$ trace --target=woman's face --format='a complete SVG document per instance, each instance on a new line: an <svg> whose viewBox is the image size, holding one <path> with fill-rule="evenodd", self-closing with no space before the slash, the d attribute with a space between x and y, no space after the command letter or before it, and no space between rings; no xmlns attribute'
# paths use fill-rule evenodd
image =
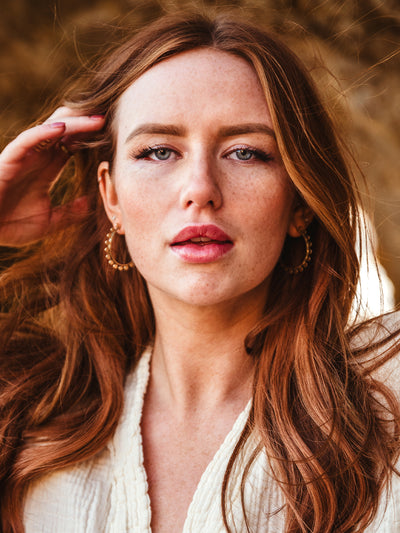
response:
<svg viewBox="0 0 400 533"><path fill-rule="evenodd" d="M108 216L116 218L124 234L132 260L147 282L153 304L160 298L170 298L195 305L205 306L231 301L265 300L269 277L278 260L288 228L294 228L294 193L277 149L270 114L258 79L254 70L245 60L231 54L211 49L199 49L177 55L153 67L136 80L121 96L115 121L117 147L111 177L105 161L99 166L100 186Z"/></svg>

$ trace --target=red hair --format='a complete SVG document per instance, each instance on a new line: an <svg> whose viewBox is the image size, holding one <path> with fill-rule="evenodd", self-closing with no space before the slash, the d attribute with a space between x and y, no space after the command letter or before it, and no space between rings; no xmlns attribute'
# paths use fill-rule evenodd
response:
<svg viewBox="0 0 400 533"><path fill-rule="evenodd" d="M314 252L309 268L293 277L276 264L263 318L246 339L246 349L255 362L254 399L250 419L229 463L222 492L222 503L225 525L229 531L229 518L225 511L230 475L239 451L252 430L260 436L260 452L266 453L276 480L286 497L286 533L363 530L375 516L379 499L397 458L399 439L399 408L390 390L372 378L375 368L394 355L396 347L389 349L372 365L361 365L359 360L378 348L380 343L357 350L351 347L352 333L346 330L358 278L358 262L354 248L358 224L357 188L333 124L308 74L294 54L274 36L248 24L225 16L213 18L197 14L162 18L139 32L100 61L70 89L66 104L85 113L106 115L106 127L93 141L86 143L75 157L74 174L66 172L55 187L61 203L86 194L90 210L71 222L69 227L45 238L0 276L2 310L0 325L1 362L0 425L1 520L4 533L23 531L22 512L24 495L30 482L45 473L86 459L101 449L114 432L122 409L124 380L154 336L154 318L144 279L136 270L120 274L109 269L103 255L103 240L109 226L98 194L96 176L98 162L113 159L113 119L120 95L136 78L157 63L180 52L210 46L244 58L255 68L265 93L282 159L299 197L315 214L310 229ZM288 238L282 254L296 255L297 241ZM125 252L123 245L115 254L122 258ZM243 469L243 485L249 464Z"/></svg>

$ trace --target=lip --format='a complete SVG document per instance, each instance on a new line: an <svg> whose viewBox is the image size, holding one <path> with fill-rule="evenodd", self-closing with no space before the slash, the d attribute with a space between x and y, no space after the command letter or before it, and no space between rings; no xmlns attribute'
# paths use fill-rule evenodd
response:
<svg viewBox="0 0 400 533"><path fill-rule="evenodd" d="M209 225L193 225L183 228L173 239L170 244L171 250L181 258L184 262L195 263L206 263L213 262L219 259L231 250L234 245L230 236L217 226L208 224ZM200 238L206 239L200 242L192 242L192 239L198 239ZM206 242L207 238L211 242Z"/></svg>
<svg viewBox="0 0 400 533"><path fill-rule="evenodd" d="M184 242L194 238L204 237L212 240L224 242L228 241L232 242L232 239L225 232L215 225L210 224L206 225L194 225L188 226L183 229L172 239L171 245Z"/></svg>

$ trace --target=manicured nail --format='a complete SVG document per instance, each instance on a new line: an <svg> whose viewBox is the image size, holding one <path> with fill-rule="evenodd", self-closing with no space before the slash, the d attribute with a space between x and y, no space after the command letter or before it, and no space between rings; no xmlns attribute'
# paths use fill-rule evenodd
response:
<svg viewBox="0 0 400 533"><path fill-rule="evenodd" d="M53 128L58 128L65 127L65 122L56 122L52 123L46 124L48 127Z"/></svg>
<svg viewBox="0 0 400 533"><path fill-rule="evenodd" d="M93 115L89 117L90 119L95 120L100 120L104 119L104 115Z"/></svg>

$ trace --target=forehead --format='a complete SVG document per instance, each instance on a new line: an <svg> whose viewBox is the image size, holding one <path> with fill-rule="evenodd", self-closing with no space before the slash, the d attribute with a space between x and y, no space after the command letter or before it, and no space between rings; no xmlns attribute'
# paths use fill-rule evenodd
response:
<svg viewBox="0 0 400 533"><path fill-rule="evenodd" d="M234 114L237 121L259 120L261 116L269 123L270 119L264 93L254 68L244 59L233 54L210 48L203 48L181 53L159 63L152 67L136 80L131 85L121 96L118 103L116 118L118 127L127 122L156 122L163 119L169 122L195 120L208 115L208 111L217 112L222 120Z"/></svg>

